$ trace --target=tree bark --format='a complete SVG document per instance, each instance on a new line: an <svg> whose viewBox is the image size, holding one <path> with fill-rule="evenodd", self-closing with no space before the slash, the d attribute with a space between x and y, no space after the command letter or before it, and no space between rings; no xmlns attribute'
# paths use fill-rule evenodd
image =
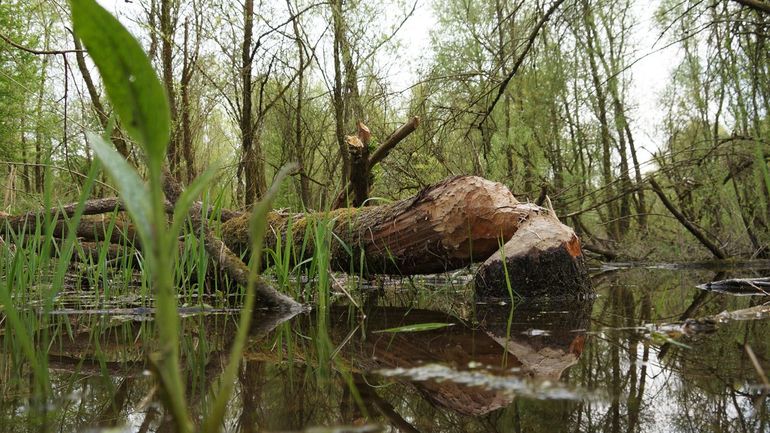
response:
<svg viewBox="0 0 770 433"><path fill-rule="evenodd" d="M352 186L353 196L352 207L358 207L363 206L369 196L370 179L369 156L369 146L371 134L368 128L363 123L357 122L358 132L356 136L347 136L346 140L351 158L351 166L350 183Z"/></svg>
<svg viewBox="0 0 770 433"><path fill-rule="evenodd" d="M366 150L367 160L364 160L364 154L358 155L358 172L361 173L362 165L366 172L367 186L367 193L368 195L369 179L371 176L371 170L386 157L395 146L409 135L416 130L420 123L420 117L414 116L403 125L396 130L369 156L368 149ZM351 178L344 188L336 198L333 204L333 209L344 207L347 202L348 197L354 193L354 188L353 175L351 171ZM352 161L350 151L346 150L348 153L348 158ZM362 175L356 174L360 177Z"/></svg>
<svg viewBox="0 0 770 433"><path fill-rule="evenodd" d="M173 47L176 22L176 11L173 9L172 0L161 0L160 9L161 55L163 82L168 97L172 126L172 132L167 151L167 157L171 173L177 178L180 178L179 169L179 138L177 120L178 117L176 95L174 83L173 58Z"/></svg>
<svg viewBox="0 0 770 433"><path fill-rule="evenodd" d="M456 176L426 188L413 197L385 205L302 214L268 213L264 247L276 251L278 244L292 247L294 263L303 263L315 254L316 244L328 250L331 270L359 274L389 274L402 275L429 274L453 270L487 259L507 240L506 257L515 256L507 250L513 243L522 253L516 255L522 261L507 266L522 280L515 283L530 286L529 293L554 294L566 291L585 293L589 290L579 242L573 231L560 223L548 210L532 204L519 203L504 185L474 176ZM221 242L206 231L206 249L219 264L235 262L239 254L248 256L251 243L249 232L250 213L229 216L221 227ZM81 241L123 243L126 237L138 249L142 248L132 226L118 217L111 235L106 235L111 219L84 218L75 229ZM72 214L78 205L69 205L54 209L38 211L18 216L0 215L0 220L15 230L30 230L44 220ZM116 198L87 201L84 214L106 213L124 208ZM485 285L481 290L484 295L502 296L507 293L505 275L498 273L485 280ZM203 210L198 202L190 212L194 227L203 228ZM54 237L63 238L69 229L65 220L54 220ZM533 275L540 275L537 285L533 285ZM173 212L173 205L169 201L166 212ZM265 254L264 263L269 266L269 255ZM557 281L571 286L551 284ZM292 242L288 243L290 229Z"/></svg>
<svg viewBox="0 0 770 433"><path fill-rule="evenodd" d="M475 281L477 296L499 298L514 295L525 297L560 296L578 296L593 293L585 264L580 242L574 231L560 222L550 211L543 208L534 208L520 224L519 228L506 244L483 263L478 270Z"/></svg>
<svg viewBox="0 0 770 433"><path fill-rule="evenodd" d="M341 22L342 4L342 0L337 0L330 4L333 19L334 37L334 47L333 51L334 69L334 82L332 94L332 99L335 116L335 134L343 164L341 182L343 186L347 184L349 180L350 168L350 156L345 142L344 107L342 75L342 69L341 48L344 29Z"/></svg>
<svg viewBox="0 0 770 433"><path fill-rule="evenodd" d="M221 241L206 224L206 220L202 216L203 212L200 203L195 203L189 211L190 220L195 231L201 231L204 236L204 247L206 251L223 270L235 281L244 288L249 287L250 279L250 268ZM265 307L272 310L278 310L296 312L302 309L301 305L288 296L277 291L259 275L253 281L253 287L260 307ZM175 204L182 192L181 187L167 171L165 175L164 192L170 203ZM249 217L246 221L248 226Z"/></svg>
<svg viewBox="0 0 770 433"><path fill-rule="evenodd" d="M471 176L460 176L450 178L423 190L413 197L385 205L360 208L345 208L323 213L289 215L271 212L265 243L265 248L275 248L279 235L285 245L287 231L291 228L296 257L310 257L319 239L314 239L314 229L320 224L327 224L334 234L331 243L331 268L337 271L409 275L434 273L455 269L483 260L497 250L501 239L509 239L517 229L519 220L533 209L532 205L520 204L502 184ZM237 253L247 253L250 242L248 236L248 215L233 219L222 225L222 240Z"/></svg>
<svg viewBox="0 0 770 433"><path fill-rule="evenodd" d="M190 89L196 66L198 53L200 46L196 40L195 52L191 55L189 51L189 21L185 19L184 28L184 34L183 57L182 76L180 81L181 105L181 139L179 142L181 145L181 153L184 158L186 169L186 180L187 184L191 183L197 175L197 171L195 165L195 151L193 145L194 136L193 138L191 113L193 108L190 98ZM196 29L197 33L201 29Z"/></svg>
<svg viewBox="0 0 770 433"><path fill-rule="evenodd" d="M261 193L256 177L258 168L258 156L255 150L255 133L254 129L252 95L253 90L252 69L252 57L251 53L252 47L254 7L254 0L245 0L244 5L244 30L241 55L241 105L240 122L242 160L241 161L245 183L245 194L244 202L246 206L250 206L257 201Z"/></svg>
<svg viewBox="0 0 770 433"><path fill-rule="evenodd" d="M596 57L600 42L596 36L594 18L587 1L583 1L583 11L586 30L585 34L592 82L594 86L596 112L600 125L600 132L602 151L602 175L606 197L614 196L613 178L611 162L611 140L607 111L607 99L598 68ZM611 237L616 240L621 237L618 220L618 208L614 202L608 202L608 231Z"/></svg>
<svg viewBox="0 0 770 433"><path fill-rule="evenodd" d="M309 179L307 175L310 169L306 162L305 151L303 143L303 129L302 120L304 93L305 61L305 47L299 25L300 18L298 17L291 21L298 50L298 79L296 100L295 115L294 119L295 123L293 150L293 157L299 166L298 194L305 209L309 208L311 204ZM291 12L292 9L290 0L287 0L287 6Z"/></svg>

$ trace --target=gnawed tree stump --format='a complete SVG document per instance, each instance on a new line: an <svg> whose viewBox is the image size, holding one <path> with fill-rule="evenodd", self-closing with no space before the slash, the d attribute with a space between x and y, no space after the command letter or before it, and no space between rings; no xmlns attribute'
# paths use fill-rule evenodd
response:
<svg viewBox="0 0 770 433"><path fill-rule="evenodd" d="M496 252L481 265L476 274L475 287L477 296L486 297L508 297L508 283L516 294L526 297L557 296L572 296L593 293L585 264L579 239L571 228L563 224L547 209L532 206L532 210L521 223L518 229L501 250Z"/></svg>
<svg viewBox="0 0 770 433"><path fill-rule="evenodd" d="M385 205L360 208L345 208L323 213L284 215L272 212L269 216L269 227L265 242L265 248L275 248L279 237L282 245L286 245L288 228L292 228L292 243L297 257L311 257L315 248L314 229L318 224L328 224L334 235L330 242L331 269L341 272L407 275L436 273L459 268L484 259L497 250L501 239L508 239L516 232L519 222L527 212L504 185L474 176L457 176L445 180L423 190L413 197ZM236 252L247 253L250 243L248 235L248 215L228 220L221 228L223 242Z"/></svg>

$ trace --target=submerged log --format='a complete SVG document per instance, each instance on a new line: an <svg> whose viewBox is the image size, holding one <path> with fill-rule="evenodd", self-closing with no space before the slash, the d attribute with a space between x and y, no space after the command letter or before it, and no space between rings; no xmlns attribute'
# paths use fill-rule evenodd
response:
<svg viewBox="0 0 770 433"><path fill-rule="evenodd" d="M284 247L288 241L287 232L291 229L291 242L297 257L311 257L318 242L329 242L331 269L342 272L408 275L436 273L459 268L483 260L497 250L501 239L508 239L517 231L519 221L529 212L529 207L518 202L504 185L474 176L456 176L426 188L413 197L385 205L360 208L347 208L321 213L291 215L271 213L264 247L276 249L279 237ZM236 252L247 253L250 243L248 233L248 215L224 222L221 229L223 241ZM318 237L318 227L327 227L330 232L323 239Z"/></svg>
<svg viewBox="0 0 770 433"><path fill-rule="evenodd" d="M518 230L502 248L486 260L479 268L475 278L476 294L482 297L509 297L508 286L517 295L527 297L554 296L571 296L589 294L592 290L579 239L571 228L563 224L547 209L539 208L532 210L521 224Z"/></svg>
<svg viewBox="0 0 770 433"><path fill-rule="evenodd" d="M770 295L770 277L762 278L739 278L708 282L697 286L699 288L703 290L727 293L738 295Z"/></svg>

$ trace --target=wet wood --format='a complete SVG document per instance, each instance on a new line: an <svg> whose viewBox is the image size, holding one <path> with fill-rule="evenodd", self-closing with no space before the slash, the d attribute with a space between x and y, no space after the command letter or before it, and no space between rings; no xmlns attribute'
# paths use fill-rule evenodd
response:
<svg viewBox="0 0 770 433"><path fill-rule="evenodd" d="M483 263L478 270L475 278L476 294L481 297L509 297L508 284L514 294L525 297L558 296L578 296L593 293L579 239L573 230L560 222L549 210L542 208L533 208L514 235L505 244L501 250L496 252Z"/></svg>
<svg viewBox="0 0 770 433"><path fill-rule="evenodd" d="M728 293L739 295L770 295L770 277L762 278L749 278L729 279L710 282L697 286L704 290Z"/></svg>
<svg viewBox="0 0 770 433"><path fill-rule="evenodd" d="M291 244L293 263L308 263L320 241L329 253L331 270L358 274L383 274L406 275L438 273L453 270L483 261L498 251L505 240L508 272L517 291L528 295L582 293L590 291L579 242L573 231L562 224L545 209L532 204L519 203L504 185L474 176L456 176L424 189L412 197L385 205L301 214L289 214L275 211L268 214L268 227L264 247L273 250ZM231 272L226 269L241 269L239 255L250 254L249 213L225 213L228 219L221 226L221 241L206 228L205 244L208 254L241 284L245 284L245 272ZM108 212L101 216L86 216L75 229L80 242L106 241L115 244L126 244L126 237L132 247L142 249L133 227L120 214L114 219L114 230L110 231L114 211L124 209L116 198L87 201L86 213ZM48 216L55 218L54 237L63 238L70 228L61 215L74 215L75 204L18 216L0 215L0 219L16 231L24 229L30 234ZM504 268L493 261L481 266L476 287L482 295L508 297ZM189 213L197 232L205 223L201 204L197 202ZM169 209L173 208L174 192L167 191ZM270 265L267 253L264 262Z"/></svg>
<svg viewBox="0 0 770 433"><path fill-rule="evenodd" d="M106 215L87 215L82 217L77 226L73 228L67 221L61 219L51 220L52 227L49 228L54 239L64 239L70 230L75 229L77 238L81 241L90 242L106 241L114 244L122 244L127 242L137 249L141 249L139 238L133 226L124 220L122 216L117 216L114 222ZM19 216L0 215L0 227L5 227L17 234L24 233L24 238L37 233L44 234L46 229L45 220L42 216L37 217L31 214L27 214ZM62 218L62 214L54 214L54 217ZM110 208L107 212L111 212L114 208ZM7 240L12 241L12 237Z"/></svg>

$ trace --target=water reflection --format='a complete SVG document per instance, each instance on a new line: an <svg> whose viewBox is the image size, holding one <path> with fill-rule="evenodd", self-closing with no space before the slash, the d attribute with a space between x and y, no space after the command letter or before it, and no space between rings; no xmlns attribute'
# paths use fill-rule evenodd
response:
<svg viewBox="0 0 770 433"><path fill-rule="evenodd" d="M575 364L582 353L592 302L587 301L570 305L563 304L479 305L474 326L440 312L400 308L372 308L367 313L367 332L352 349L352 358L361 360L362 369L389 378L397 378L410 385L430 403L464 415L483 415L509 405L519 395L542 398L578 398L577 394L558 383L563 371ZM384 329L416 325L421 323L445 323L454 325L447 328L420 332L380 333Z"/></svg>
<svg viewBox="0 0 770 433"><path fill-rule="evenodd" d="M255 320L224 429L239 432L301 431L313 426L345 427L362 431L442 432L637 431L770 431L770 407L756 367L770 372L770 319L756 311L767 299L756 297L738 297L698 290L696 284L732 276L704 270L628 269L602 274L597 280L598 298L566 304L529 302L512 306L461 302L410 287L407 296L390 290L361 299L362 307L334 306L327 311L304 314L282 324L280 316ZM125 316L69 314L57 316L38 339L42 345L44 334L54 336L48 365L54 392L45 402L32 398L30 369L12 335L0 334L0 431L80 431L96 427L125 427L127 431L155 432L174 431L146 358L155 348L153 322ZM191 412L201 417L209 400L208 389L226 363L237 320L232 314L193 315L184 319L183 361ZM697 327L690 333L671 332L689 319L718 318L707 334ZM418 332L379 332L421 323L445 323L453 326ZM758 366L747 356L747 345L755 353ZM738 310L746 313L719 316L721 312Z"/></svg>

